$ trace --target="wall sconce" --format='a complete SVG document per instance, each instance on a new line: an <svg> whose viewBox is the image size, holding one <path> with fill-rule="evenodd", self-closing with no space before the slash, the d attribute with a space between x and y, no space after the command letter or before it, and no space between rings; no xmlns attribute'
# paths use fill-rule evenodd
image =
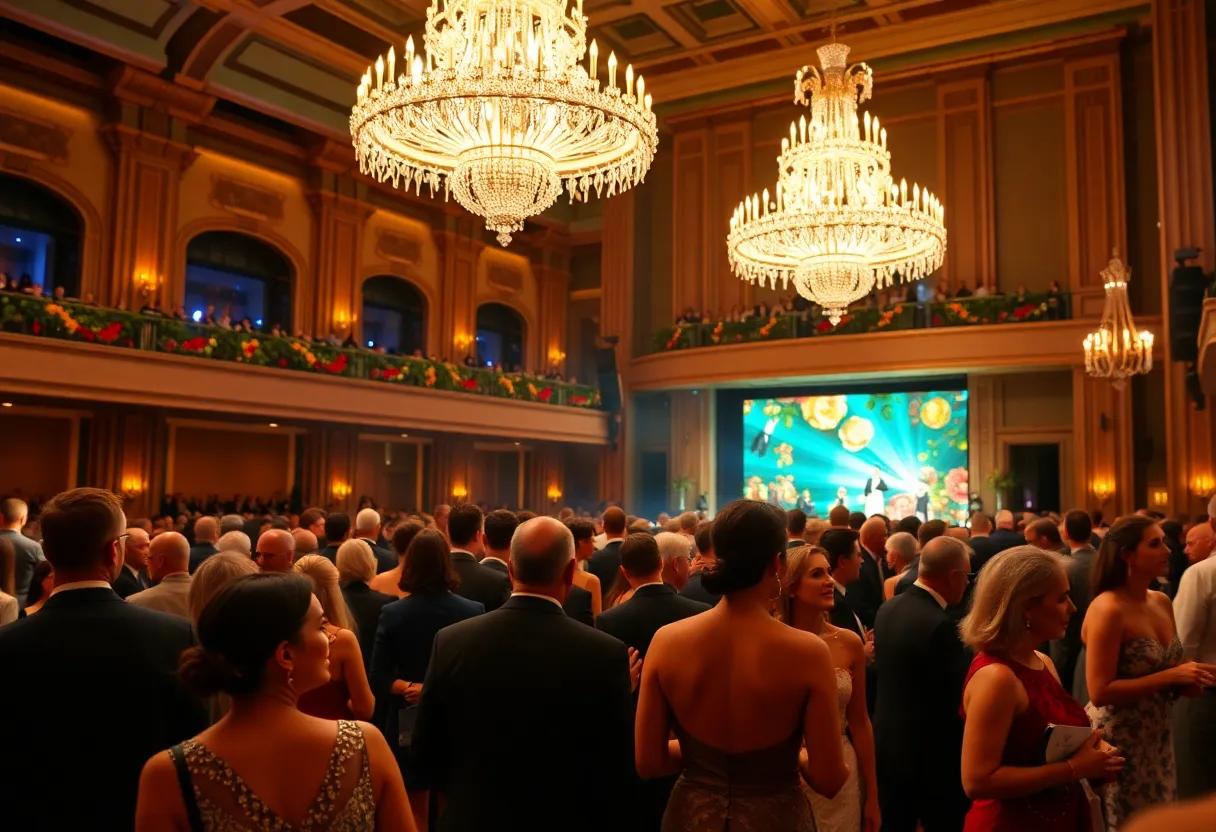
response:
<svg viewBox="0 0 1216 832"><path fill-rule="evenodd" d="M150 297L159 287L161 283L161 279L157 275L146 272L141 272L136 277L136 284L139 290L144 297Z"/></svg>
<svg viewBox="0 0 1216 832"><path fill-rule="evenodd" d="M554 348L549 351L548 356L551 365L556 366L566 359L566 353L557 348Z"/></svg>
<svg viewBox="0 0 1216 832"><path fill-rule="evenodd" d="M460 501L467 499L468 495L468 489L462 485L455 485L452 489L451 495L455 500Z"/></svg>
<svg viewBox="0 0 1216 832"><path fill-rule="evenodd" d="M1195 476L1192 482L1192 490L1196 496L1203 497L1210 497L1216 490L1216 480L1211 475L1205 474Z"/></svg>
<svg viewBox="0 0 1216 832"><path fill-rule="evenodd" d="M1094 496L1098 498L1100 502L1104 503L1114 492L1114 483L1108 480L1094 480L1091 487Z"/></svg>
<svg viewBox="0 0 1216 832"><path fill-rule="evenodd" d="M1150 505L1154 508L1158 508L1168 506L1169 502L1169 493L1168 489L1161 487L1150 487L1149 492L1149 497Z"/></svg>
<svg viewBox="0 0 1216 832"><path fill-rule="evenodd" d="M146 485L138 476L127 476L122 479L121 486L122 494L127 500L135 499L144 492Z"/></svg>
<svg viewBox="0 0 1216 832"><path fill-rule="evenodd" d="M556 504L563 496L561 489L557 484L548 486L547 495L552 504Z"/></svg>
<svg viewBox="0 0 1216 832"><path fill-rule="evenodd" d="M467 351L470 346L473 342L473 337L467 334L457 334L454 339L455 346L462 351Z"/></svg>
<svg viewBox="0 0 1216 832"><path fill-rule="evenodd" d="M352 491L351 486L347 483L340 481L335 481L333 484L331 489L333 497L337 500L343 500L349 497Z"/></svg>
<svg viewBox="0 0 1216 832"><path fill-rule="evenodd" d="M334 311L333 319L335 328L341 329L345 329L357 320L357 316L352 315L343 310Z"/></svg>

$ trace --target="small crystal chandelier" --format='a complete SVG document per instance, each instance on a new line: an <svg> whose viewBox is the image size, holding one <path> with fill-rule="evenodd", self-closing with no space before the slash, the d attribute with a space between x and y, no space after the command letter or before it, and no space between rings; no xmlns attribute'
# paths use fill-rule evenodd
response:
<svg viewBox="0 0 1216 832"><path fill-rule="evenodd" d="M571 199L587 199L590 191L610 197L642 181L653 159L658 140L656 122L644 79L626 67L623 88L617 86L616 54L608 55L606 87L597 78L598 49L594 40L587 49L583 0L435 0L428 9L425 36L426 57L416 54L412 37L406 41L403 70L399 75L393 48L363 75L349 123L361 170L381 180L434 193L441 186L469 211L483 217L505 247L527 218L547 210L561 193L563 181Z"/></svg>
<svg viewBox="0 0 1216 832"><path fill-rule="evenodd" d="M789 139L783 139L774 201L768 191L744 199L732 215L727 242L730 265L742 279L775 287L779 279L784 289L792 279L800 295L823 307L835 325L849 304L895 279L916 280L941 266L946 243L943 205L929 191L914 184L910 192L905 179L896 186L892 177L885 129L867 111L862 134L856 106L871 97L873 73L865 63L847 67L848 46L833 42L816 50L823 69L803 67L795 76L795 104L809 104L811 115L791 124Z"/></svg>
<svg viewBox="0 0 1216 832"><path fill-rule="evenodd" d="M1127 296L1127 282L1131 274L1115 251L1106 268L1101 272L1105 291L1105 305L1098 329L1085 336L1084 343L1086 372L1092 377L1109 379L1115 389L1124 389L1127 377L1148 373L1152 367L1153 333L1146 331L1136 332Z"/></svg>

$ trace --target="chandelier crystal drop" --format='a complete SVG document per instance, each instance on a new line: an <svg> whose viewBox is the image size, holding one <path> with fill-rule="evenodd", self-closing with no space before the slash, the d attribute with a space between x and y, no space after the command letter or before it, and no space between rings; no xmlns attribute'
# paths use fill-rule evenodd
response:
<svg viewBox="0 0 1216 832"><path fill-rule="evenodd" d="M1088 334L1084 340L1085 367L1091 377L1108 379L1116 389L1124 389L1127 377L1150 372L1152 365L1153 333L1146 331L1136 332L1128 300L1127 287L1130 271L1114 251L1111 261L1101 273L1104 282L1105 302L1102 316L1098 329Z"/></svg>
<svg viewBox="0 0 1216 832"><path fill-rule="evenodd" d="M896 279L917 280L941 266L945 251L944 206L926 189L893 181L885 129L867 112L859 125L857 106L872 96L872 72L865 64L847 66L848 46L833 42L816 50L823 70L804 66L795 77L795 104L809 104L810 114L791 124L789 137L782 140L775 199L768 191L743 199L732 216L727 240L729 261L739 278L775 288L779 280L784 288L792 280L800 295L823 307L835 325L849 304Z"/></svg>
<svg viewBox="0 0 1216 832"><path fill-rule="evenodd" d="M451 193L464 208L482 217L504 247L529 217L542 213L556 201L564 186L572 199L617 194L644 180L658 143L656 120L644 79L628 66L620 77L614 52L606 59L606 84L600 84L597 43L587 44L582 0L435 0L426 12L425 59L408 39L400 67L392 47L362 78L349 122L361 171L393 186Z"/></svg>

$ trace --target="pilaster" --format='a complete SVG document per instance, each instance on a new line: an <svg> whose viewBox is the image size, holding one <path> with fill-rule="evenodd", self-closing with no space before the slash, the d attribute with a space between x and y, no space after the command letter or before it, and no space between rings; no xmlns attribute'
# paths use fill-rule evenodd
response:
<svg viewBox="0 0 1216 832"><path fill-rule="evenodd" d="M631 189L610 199L605 203L602 224L601 293L600 336L617 338L614 348L617 368L621 378L624 410L628 412L631 347L633 341L632 324L636 222L636 189ZM631 463L629 449L630 433L627 429L628 418L620 418L617 433L616 449L604 448L600 474L600 493L604 499L627 501L631 495L627 493ZM610 414L609 419L618 418Z"/></svg>

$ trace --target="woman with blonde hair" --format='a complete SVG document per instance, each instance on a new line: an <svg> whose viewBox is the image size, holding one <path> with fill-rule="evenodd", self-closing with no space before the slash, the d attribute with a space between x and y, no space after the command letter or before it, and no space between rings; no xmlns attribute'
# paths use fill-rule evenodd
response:
<svg viewBox="0 0 1216 832"><path fill-rule="evenodd" d="M802 546L787 552L786 576L781 586L777 614L786 624L817 636L828 646L833 662L842 730L841 745L849 776L843 788L830 800L808 788L817 832L877 832L881 824L878 798L874 736L866 705L866 658L864 641L853 632L830 624L829 614L835 603L834 588L827 553L818 546Z"/></svg>
<svg viewBox="0 0 1216 832"><path fill-rule="evenodd" d="M325 628L332 638L330 653L330 681L299 696L298 707L304 713L327 719L368 719L373 715L374 701L356 634L353 630L352 620L339 586L339 572L337 567L322 555L308 555L296 561L294 570L312 582L314 593L320 602L326 618Z"/></svg>
<svg viewBox="0 0 1216 832"><path fill-rule="evenodd" d="M258 565L250 558L234 552L220 552L206 558L192 575L187 597L188 615L197 635L200 618L207 604L224 589L239 578L260 572ZM231 699L226 693L218 692L206 699L211 724L215 724L231 709Z"/></svg>
<svg viewBox="0 0 1216 832"><path fill-rule="evenodd" d="M335 557L342 594L354 623L354 627L366 671L370 669L370 662L381 611L385 605L397 600L396 596L374 590L369 586L376 576L376 558L368 541L363 539L349 539L340 545Z"/></svg>
<svg viewBox="0 0 1216 832"><path fill-rule="evenodd" d="M1098 780L1117 775L1125 761L1096 733L1066 761L1044 763L1042 743L1049 724L1090 728L1085 711L1062 686L1050 658L1035 649L1038 644L1063 637L1070 617L1077 610L1070 599L1068 579L1060 555L1029 545L1009 549L993 557L978 575L971 610L959 626L962 641L976 652L965 682L962 707L964 722L961 773L964 789L973 802L966 818L965 832L1023 832L1082 832L1091 828L1087 802L1079 780Z"/></svg>

